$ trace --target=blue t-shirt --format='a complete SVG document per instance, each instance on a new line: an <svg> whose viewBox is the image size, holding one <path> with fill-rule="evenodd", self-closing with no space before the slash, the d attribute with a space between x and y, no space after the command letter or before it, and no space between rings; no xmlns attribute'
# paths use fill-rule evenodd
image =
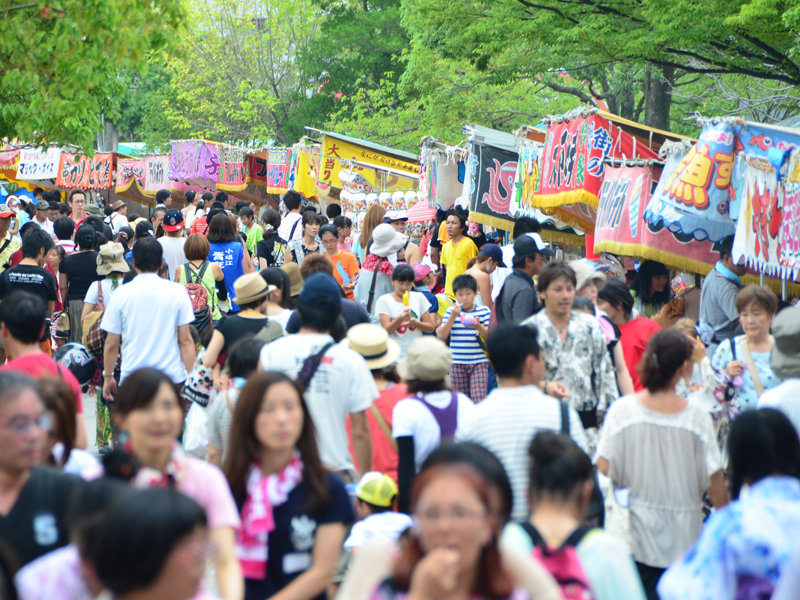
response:
<svg viewBox="0 0 800 600"><path fill-rule="evenodd" d="M488 328L491 312L488 307L476 305L472 312L462 310L460 317L455 319L450 335L450 345L452 356L452 363L457 364L475 364L489 361L482 350L478 341L478 331L472 327L466 327L462 322L461 318L471 317L478 318L483 325ZM447 322L454 307L450 306L446 311L443 317L443 322Z"/></svg>
<svg viewBox="0 0 800 600"><path fill-rule="evenodd" d="M219 264L223 272L228 296L231 306L231 312L238 312L241 308L232 300L235 296L234 285L235 281L244 274L242 263L244 253L241 242L236 241L225 243L211 243L208 260Z"/></svg>
<svg viewBox="0 0 800 600"><path fill-rule="evenodd" d="M305 510L308 499L308 485L305 479L288 494L287 502L272 509L276 528L268 534L268 550L267 575L264 580L245 579L245 600L263 600L271 597L288 585L296 578L311 567L316 530L319 525L338 523L348 524L355 520L353 509L342 480L336 475L330 474L329 479L330 503L320 511L310 513ZM323 593L311 600L326 600L326 592Z"/></svg>

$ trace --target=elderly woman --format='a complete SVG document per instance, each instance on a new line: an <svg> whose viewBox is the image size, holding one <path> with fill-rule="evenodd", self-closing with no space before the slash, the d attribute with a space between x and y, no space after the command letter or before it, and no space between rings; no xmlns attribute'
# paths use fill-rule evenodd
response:
<svg viewBox="0 0 800 600"><path fill-rule="evenodd" d="M723 341L718 347L712 360L712 365L718 372L723 373L733 382L737 389L733 402L733 408L742 411L756 408L758 399L764 391L778 385L780 381L773 372L770 365L770 354L774 345L774 339L770 334L770 327L778 306L777 296L768 288L751 285L742 289L736 296L735 305L745 335Z"/></svg>
<svg viewBox="0 0 800 600"><path fill-rule="evenodd" d="M374 228L372 236L372 244L365 256L354 292L355 300L365 307L373 323L379 324L375 311L378 298L386 294L390 294L395 290L391 280L391 275L396 263L395 257L397 252L403 249L408 238L394 229L390 224L380 224Z"/></svg>

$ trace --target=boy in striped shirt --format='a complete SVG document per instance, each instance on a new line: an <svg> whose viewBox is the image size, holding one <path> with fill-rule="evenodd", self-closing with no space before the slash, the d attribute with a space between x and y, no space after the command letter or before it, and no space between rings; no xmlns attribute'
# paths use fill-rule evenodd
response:
<svg viewBox="0 0 800 600"><path fill-rule="evenodd" d="M477 282L473 276L464 274L454 278L453 287L456 303L447 309L436 332L440 340L447 341L449 336L452 359L450 378L454 390L469 396L475 404L481 401L487 396L489 366L488 359L482 348L484 340L487 336L491 311L488 307L475 305L475 299L477 292Z"/></svg>

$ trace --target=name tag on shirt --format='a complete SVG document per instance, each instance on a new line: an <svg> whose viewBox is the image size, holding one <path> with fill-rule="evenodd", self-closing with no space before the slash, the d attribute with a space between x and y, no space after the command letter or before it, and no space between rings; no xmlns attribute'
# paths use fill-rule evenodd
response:
<svg viewBox="0 0 800 600"><path fill-rule="evenodd" d="M310 553L290 553L283 556L283 569L284 574L291 574L307 570L312 565L312 557Z"/></svg>

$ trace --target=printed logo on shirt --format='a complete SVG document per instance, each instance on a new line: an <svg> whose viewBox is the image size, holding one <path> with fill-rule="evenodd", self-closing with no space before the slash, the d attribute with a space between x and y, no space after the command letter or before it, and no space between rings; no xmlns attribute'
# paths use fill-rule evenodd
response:
<svg viewBox="0 0 800 600"><path fill-rule="evenodd" d="M313 549L315 538L315 532L317 525L315 519L311 519L306 515L291 518L292 531L291 536L293 546L296 550L301 552Z"/></svg>
<svg viewBox="0 0 800 600"><path fill-rule="evenodd" d="M410 331L412 332L416 330L416 327L403 324L397 328L397 334L403 334ZM410 315L412 319L419 320L419 316L412 310L410 310Z"/></svg>
<svg viewBox="0 0 800 600"><path fill-rule="evenodd" d="M41 513L34 516L33 522L34 536L36 543L42 546L49 546L55 544L58 539L58 530L56 517L50 513Z"/></svg>

